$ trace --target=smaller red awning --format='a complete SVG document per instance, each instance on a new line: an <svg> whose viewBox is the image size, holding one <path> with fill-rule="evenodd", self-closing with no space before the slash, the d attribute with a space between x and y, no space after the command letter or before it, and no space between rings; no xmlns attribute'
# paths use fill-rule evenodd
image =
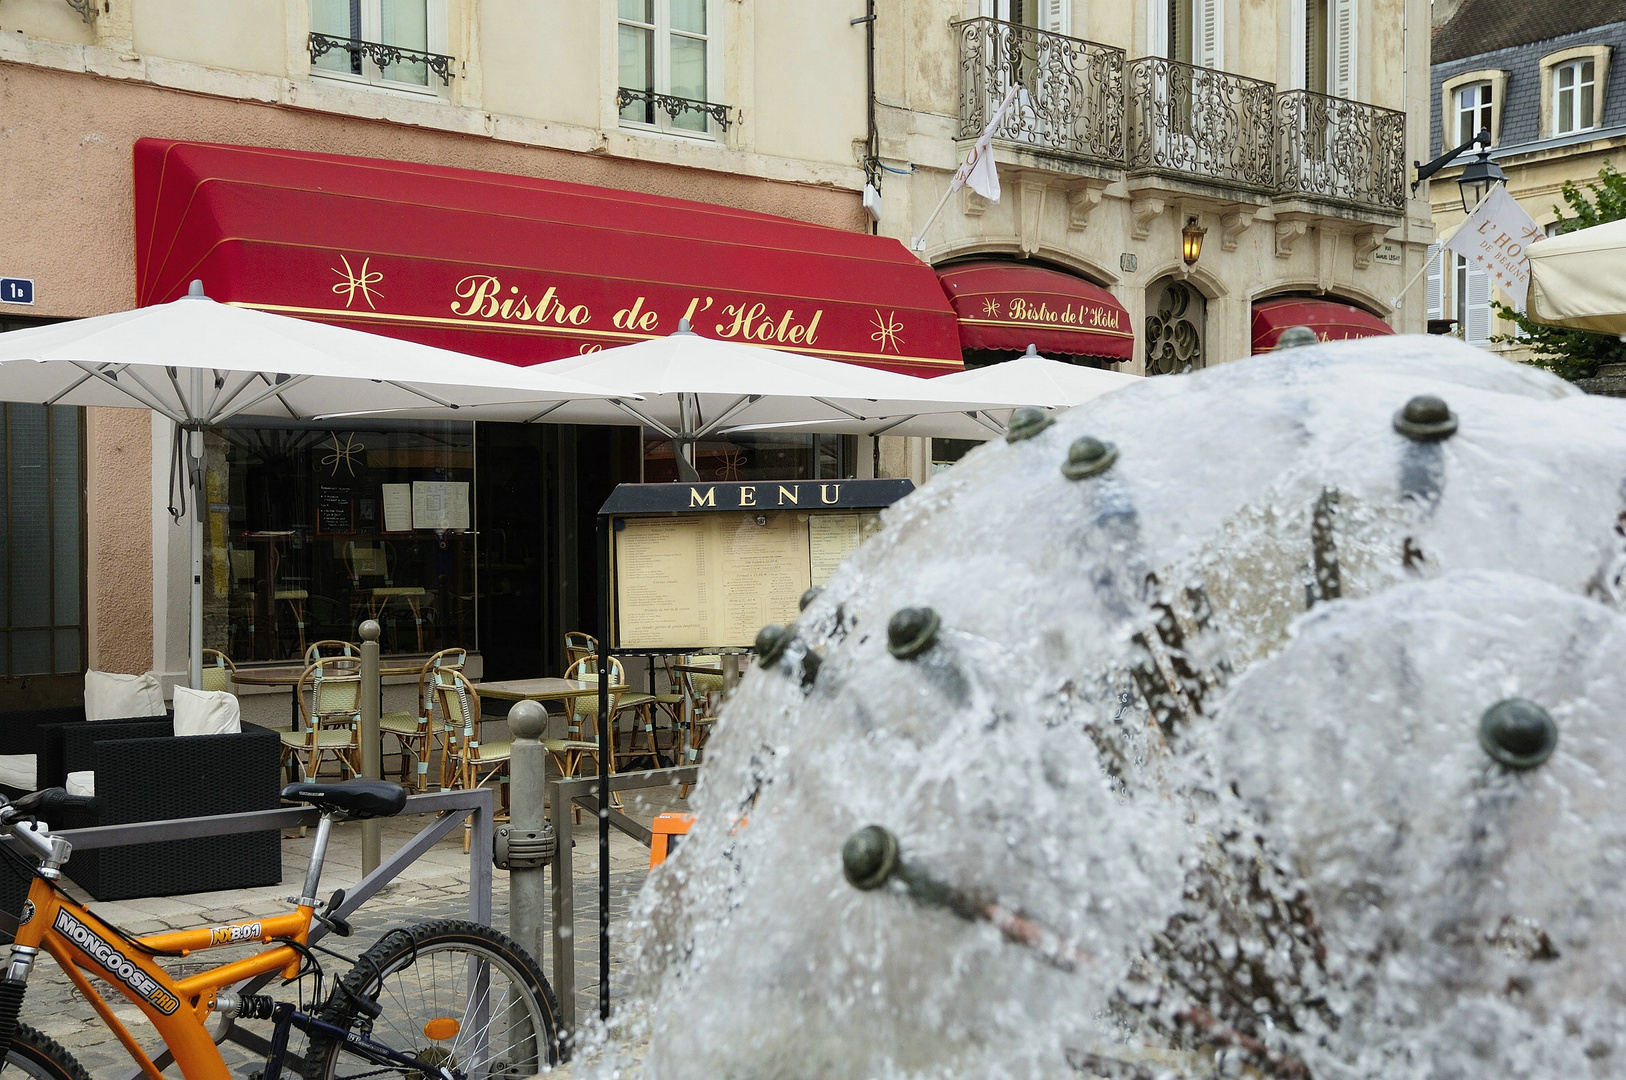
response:
<svg viewBox="0 0 1626 1080"><path fill-rule="evenodd" d="M1119 362L1132 358L1134 338L1128 313L1107 290L1077 277L1036 266L1010 262L986 261L957 264L939 271L940 281L957 315L962 348L1021 352L1033 344L1041 354L1097 357Z"/></svg>
<svg viewBox="0 0 1626 1080"><path fill-rule="evenodd" d="M1306 326L1313 330L1323 342L1394 334L1394 330L1380 318L1358 307L1335 302L1288 297L1255 302L1253 306L1252 329L1252 353L1269 352L1276 344L1284 330L1294 326Z"/></svg>

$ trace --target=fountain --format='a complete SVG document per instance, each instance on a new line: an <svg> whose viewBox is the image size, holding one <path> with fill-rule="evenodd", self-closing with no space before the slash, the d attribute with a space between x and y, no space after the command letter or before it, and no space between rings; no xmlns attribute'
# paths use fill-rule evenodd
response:
<svg viewBox="0 0 1626 1080"><path fill-rule="evenodd" d="M1548 376L1442 338L1389 338L1291 349L1188 376L1152 379L1044 423L1025 421L889 511L884 526L763 650L713 735L693 833L646 887L637 909L636 999L623 1013L648 1050L632 1065L612 1039L587 1052L588 1075L687 1078L1345 1078L1598 1077L1626 1075L1626 616L1626 411Z"/></svg>

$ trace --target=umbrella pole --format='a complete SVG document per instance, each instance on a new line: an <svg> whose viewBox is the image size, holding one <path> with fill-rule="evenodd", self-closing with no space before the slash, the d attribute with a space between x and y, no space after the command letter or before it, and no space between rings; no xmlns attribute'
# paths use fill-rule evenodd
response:
<svg viewBox="0 0 1626 1080"><path fill-rule="evenodd" d="M204 525L207 496L204 463L204 438L201 424L190 423L185 426L184 445L188 475L193 497L193 512L190 524L190 579L189 684L193 689L202 689L203 611L203 563ZM193 368L191 393L194 409L202 399L204 390L204 371Z"/></svg>

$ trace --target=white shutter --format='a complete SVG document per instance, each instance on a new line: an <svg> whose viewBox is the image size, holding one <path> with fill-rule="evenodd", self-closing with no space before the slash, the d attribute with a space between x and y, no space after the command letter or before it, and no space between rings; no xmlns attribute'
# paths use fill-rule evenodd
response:
<svg viewBox="0 0 1626 1080"><path fill-rule="evenodd" d="M1146 55L1156 57L1168 57L1170 36L1168 23L1169 13L1167 0L1146 0L1146 24L1147 32Z"/></svg>
<svg viewBox="0 0 1626 1080"><path fill-rule="evenodd" d="M1071 36L1071 0L1039 0L1041 29L1064 35Z"/></svg>
<svg viewBox="0 0 1626 1080"><path fill-rule="evenodd" d="M1329 53L1329 93L1333 96L1353 100L1357 94L1357 49L1358 33L1357 20L1358 0L1332 0L1331 7Z"/></svg>
<svg viewBox="0 0 1626 1080"><path fill-rule="evenodd" d="M1201 67L1224 70L1223 34L1224 0L1193 0L1193 34L1194 38L1193 63Z"/></svg>
<svg viewBox="0 0 1626 1080"><path fill-rule="evenodd" d="M1469 260L1466 272L1466 290L1464 339L1469 345L1487 345L1492 330L1491 289L1491 276L1474 260Z"/></svg>
<svg viewBox="0 0 1626 1080"><path fill-rule="evenodd" d="M1445 263L1448 257L1441 252L1436 252L1430 261L1426 275L1426 318L1432 320L1440 320L1445 318L1444 289Z"/></svg>

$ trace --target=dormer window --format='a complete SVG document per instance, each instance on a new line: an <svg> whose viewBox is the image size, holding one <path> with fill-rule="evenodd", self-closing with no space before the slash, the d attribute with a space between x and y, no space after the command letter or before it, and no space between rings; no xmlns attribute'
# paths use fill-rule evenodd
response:
<svg viewBox="0 0 1626 1080"><path fill-rule="evenodd" d="M1555 134L1564 134L1588 129L1594 126L1595 78L1595 63L1588 58L1556 66L1553 73L1553 129Z"/></svg>

